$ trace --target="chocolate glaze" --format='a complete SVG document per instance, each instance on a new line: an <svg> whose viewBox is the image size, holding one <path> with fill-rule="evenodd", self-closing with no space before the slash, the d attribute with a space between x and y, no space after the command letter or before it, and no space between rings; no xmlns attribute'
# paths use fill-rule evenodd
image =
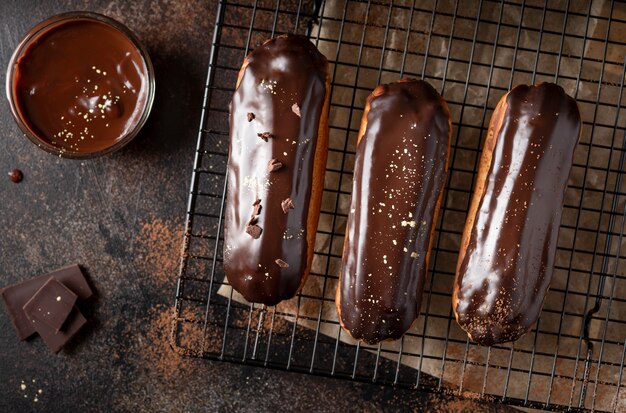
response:
<svg viewBox="0 0 626 413"><path fill-rule="evenodd" d="M343 254L342 271L338 289L338 309L341 323L353 337L373 344L383 340L400 338L410 327L419 314L422 290L427 271L429 250L446 174L451 132L450 115L445 101L427 82L404 79L396 83L378 86L369 98L361 129L356 155L352 199Z"/></svg>
<svg viewBox="0 0 626 413"><path fill-rule="evenodd" d="M477 185L463 238L455 282L453 305L458 322L474 341L486 345L515 340L529 330L538 318L553 272L564 195L575 149L581 131L581 119L576 102L557 85L544 83L534 86L521 85L510 91L501 101L493 114L481 162L486 176Z"/></svg>
<svg viewBox="0 0 626 413"><path fill-rule="evenodd" d="M320 134L326 139L327 134L320 130L322 117L327 108L328 63L324 57L305 36L283 35L267 41L248 56L240 73L238 84L231 104L230 119L230 152L225 220L224 266L229 283L249 301L272 305L294 296L302 285L309 268L315 236L323 180L321 176L325 167L327 142L317 142ZM261 199L262 208L255 222L249 223L256 199ZM248 224L258 225L262 231L256 240L246 230ZM285 213L280 203L290 198L294 207ZM300 108L301 116L297 116L291 109L295 103ZM313 191L313 184L317 173L319 191ZM324 149L316 153L320 143ZM250 120L249 113L255 116Z"/></svg>
<svg viewBox="0 0 626 413"><path fill-rule="evenodd" d="M106 149L125 137L137 125L148 101L148 73L146 64L138 49L124 33L109 25L93 19L77 18L60 23L43 32L28 46L16 62L13 87L17 111L30 131L45 143L66 152L91 153Z"/></svg>

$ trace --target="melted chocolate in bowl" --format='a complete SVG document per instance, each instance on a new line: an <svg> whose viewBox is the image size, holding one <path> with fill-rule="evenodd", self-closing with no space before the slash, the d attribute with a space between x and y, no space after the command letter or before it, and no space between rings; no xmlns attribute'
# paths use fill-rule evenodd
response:
<svg viewBox="0 0 626 413"><path fill-rule="evenodd" d="M90 17L76 17L59 21L47 27L25 41L21 53L17 52L9 69L13 71L9 94L14 113L20 126L42 143L44 148L52 152L71 157L86 157L81 155L99 155L122 146L133 137L145 120L152 100L151 68L137 45L124 33L114 26Z"/></svg>

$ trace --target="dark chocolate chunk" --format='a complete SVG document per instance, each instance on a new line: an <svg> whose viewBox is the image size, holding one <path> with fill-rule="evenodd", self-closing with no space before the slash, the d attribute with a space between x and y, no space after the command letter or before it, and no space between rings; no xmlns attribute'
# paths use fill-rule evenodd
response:
<svg viewBox="0 0 626 413"><path fill-rule="evenodd" d="M252 238L256 239L260 238L260 236L262 232L262 228L255 224L256 225L247 225L246 228L246 233L253 237Z"/></svg>
<svg viewBox="0 0 626 413"><path fill-rule="evenodd" d="M268 172L274 172L278 170L283 167L283 164L279 161L276 159L271 159L268 164Z"/></svg>
<svg viewBox="0 0 626 413"><path fill-rule="evenodd" d="M282 268L288 268L289 266L290 265L281 259L276 259L275 261L278 266Z"/></svg>
<svg viewBox="0 0 626 413"><path fill-rule="evenodd" d="M41 287L23 307L26 316L31 320L35 320L42 323L58 332L62 327L73 308L78 296L62 284L53 277L52 277Z"/></svg>
<svg viewBox="0 0 626 413"><path fill-rule="evenodd" d="M247 118L248 122L250 122L255 119L255 117L254 113L250 112L247 113Z"/></svg>
<svg viewBox="0 0 626 413"><path fill-rule="evenodd" d="M9 178L12 182L17 183L21 182L23 179L23 174L21 170L17 169L13 169L8 175L9 175Z"/></svg>
<svg viewBox="0 0 626 413"><path fill-rule="evenodd" d="M287 198L281 202L281 206L284 213L287 214L289 210L290 209L294 209L294 205L291 199L292 198Z"/></svg>
<svg viewBox="0 0 626 413"><path fill-rule="evenodd" d="M63 346L65 346L78 331L85 325L87 321L77 307L74 307L64 325L64 329L57 332L52 328L43 323L36 320L31 320L34 327L41 337L48 348L55 353L59 352Z"/></svg>
<svg viewBox="0 0 626 413"><path fill-rule="evenodd" d="M296 116L301 117L301 114L300 109L297 103L294 103L291 108L292 111Z"/></svg>
<svg viewBox="0 0 626 413"><path fill-rule="evenodd" d="M67 267L56 270L48 274L29 279L17 284L9 286L0 291L0 295L4 302L10 317L20 339L23 340L36 332L32 322L27 317L22 308L27 302L49 279L53 277L63 284L78 296L78 298L83 300L91 297L93 293L78 265L72 265Z"/></svg>
<svg viewBox="0 0 626 413"><path fill-rule="evenodd" d="M263 140L266 142L268 142L268 139L272 139L275 137L272 133L268 132L265 132L261 133L257 133L257 137L258 136Z"/></svg>

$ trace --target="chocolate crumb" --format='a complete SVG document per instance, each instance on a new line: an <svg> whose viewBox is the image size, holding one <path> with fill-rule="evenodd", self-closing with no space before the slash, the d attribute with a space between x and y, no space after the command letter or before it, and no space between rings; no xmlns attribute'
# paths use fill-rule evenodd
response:
<svg viewBox="0 0 626 413"><path fill-rule="evenodd" d="M8 174L10 179L13 183L20 183L23 179L23 174L21 170L17 169L14 169Z"/></svg>
<svg viewBox="0 0 626 413"><path fill-rule="evenodd" d="M263 140L268 143L268 139L272 139L275 137L272 133L268 132L264 132L260 133L257 133L257 137L258 136Z"/></svg>
<svg viewBox="0 0 626 413"><path fill-rule="evenodd" d="M258 221L258 217L257 215L253 215L249 220L246 225L246 226L250 226L256 224Z"/></svg>
<svg viewBox="0 0 626 413"><path fill-rule="evenodd" d="M293 113L297 116L300 117L301 117L301 114L300 109L297 103L294 103L291 108Z"/></svg>
<svg viewBox="0 0 626 413"><path fill-rule="evenodd" d="M294 209L294 205L291 199L292 198L287 198L281 202L281 206L283 210L284 213L287 214L289 209Z"/></svg>
<svg viewBox="0 0 626 413"><path fill-rule="evenodd" d="M254 113L250 112L248 113L247 114L247 118L248 122L250 122L255 119L255 117Z"/></svg>
<svg viewBox="0 0 626 413"><path fill-rule="evenodd" d="M284 268L288 268L289 266L290 265L281 259L276 259L275 262L279 267Z"/></svg>
<svg viewBox="0 0 626 413"><path fill-rule="evenodd" d="M252 238L256 239L260 238L260 236L262 232L262 228L257 225L247 225L245 230Z"/></svg>
<svg viewBox="0 0 626 413"><path fill-rule="evenodd" d="M276 159L271 159L268 164L268 172L274 172L278 170L283 167L283 164L279 161Z"/></svg>

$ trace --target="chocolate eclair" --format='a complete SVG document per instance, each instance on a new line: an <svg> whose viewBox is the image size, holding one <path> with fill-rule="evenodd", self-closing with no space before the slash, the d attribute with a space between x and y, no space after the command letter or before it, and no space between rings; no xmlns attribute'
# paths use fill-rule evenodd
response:
<svg viewBox="0 0 626 413"><path fill-rule="evenodd" d="M463 233L456 273L452 303L457 322L478 344L489 345L515 340L531 329L538 318L552 277L565 191L573 159L574 150L581 134L581 118L576 101L555 84L543 83L535 86L519 85L501 99L493 114L483 150L473 197Z"/></svg>
<svg viewBox="0 0 626 413"><path fill-rule="evenodd" d="M329 72L327 60L306 37L295 35L282 35L267 41L247 56L240 71L230 109L230 137L224 248L224 269L229 282L247 301L271 305L294 296L305 282L311 265L323 187L328 145Z"/></svg>
<svg viewBox="0 0 626 413"><path fill-rule="evenodd" d="M451 121L447 104L431 85L421 80L403 79L391 84L378 86L368 98L358 137L351 204L343 253L342 269L336 296L336 304L341 324L353 338L372 344L389 339L398 339L409 329L419 314L422 291L427 272L429 254L446 176L450 149Z"/></svg>

